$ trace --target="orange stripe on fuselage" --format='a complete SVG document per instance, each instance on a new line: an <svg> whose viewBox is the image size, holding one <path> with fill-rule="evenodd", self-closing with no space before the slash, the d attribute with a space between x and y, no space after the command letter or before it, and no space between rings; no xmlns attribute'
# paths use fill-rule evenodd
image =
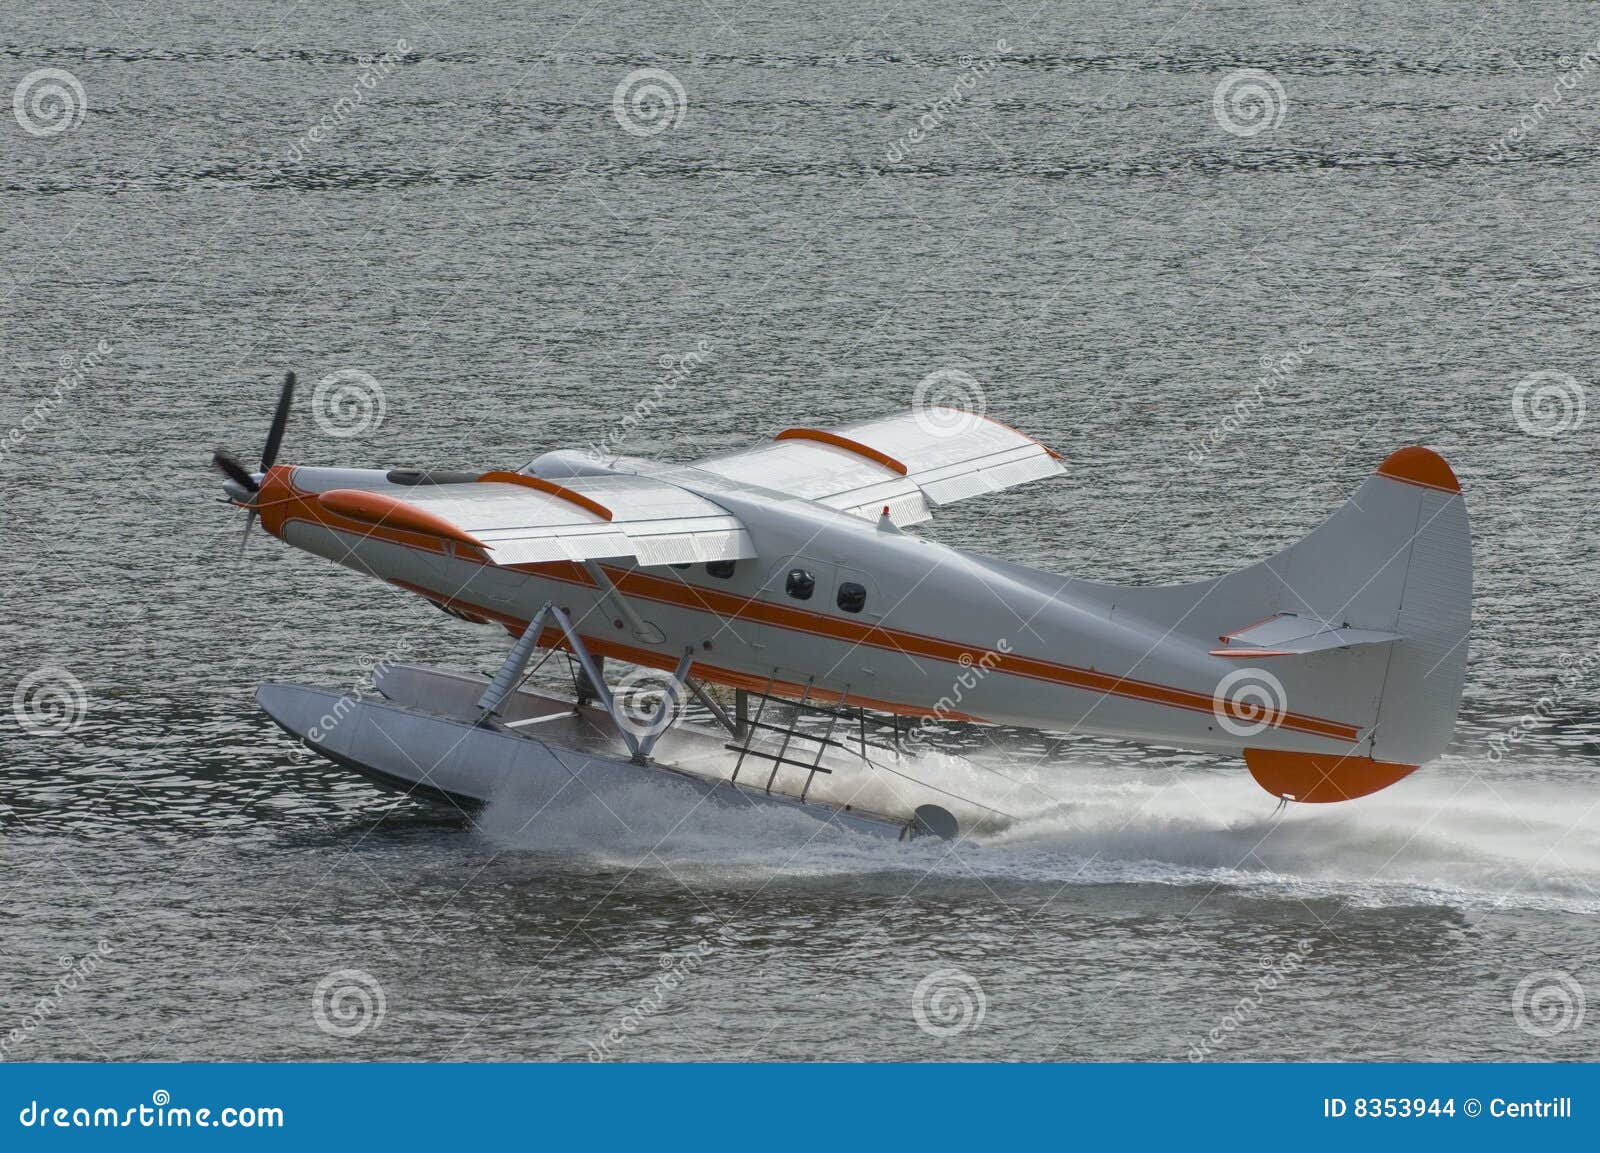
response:
<svg viewBox="0 0 1600 1153"><path fill-rule="evenodd" d="M833 617L652 576L635 570L607 569L607 573L623 594L736 619L748 620L811 635L948 662L973 663L987 657L990 669L1034 679L1197 711L1213 712L1214 698L1210 695L993 650ZM1280 727L1352 741L1360 732L1352 726L1297 714L1285 714ZM1258 719L1240 714L1241 722Z"/></svg>
<svg viewBox="0 0 1600 1153"><path fill-rule="evenodd" d="M604 570L624 595L706 613L726 620L754 622L808 635L924 658L969 665L983 660L992 671L1198 712L1212 712L1215 705L1212 695L964 644L808 611L607 565ZM334 529L437 553L445 552L441 541L376 525L342 521L316 502L315 496L296 493L286 476L288 466L274 466L261 490L262 522L279 537L289 520L304 520ZM1299 714L1283 713L1275 727L1346 741L1358 739L1361 730L1351 725ZM562 583L593 586L580 565L550 562L510 567ZM674 668L675 662L652 652L606 641L607 645L633 653L619 658L654 667ZM721 669L706 678L739 687L762 687L765 678ZM514 628L517 620L452 597L453 602ZM890 704L886 709L914 715L933 715L933 710L905 704ZM1241 722L1256 723L1260 717L1244 714L1232 700L1223 703ZM420 595L437 600L440 594L405 585ZM286 471L277 478L282 492L268 493L280 468ZM484 563L468 554L458 554L458 559ZM851 701L867 703L852 694Z"/></svg>

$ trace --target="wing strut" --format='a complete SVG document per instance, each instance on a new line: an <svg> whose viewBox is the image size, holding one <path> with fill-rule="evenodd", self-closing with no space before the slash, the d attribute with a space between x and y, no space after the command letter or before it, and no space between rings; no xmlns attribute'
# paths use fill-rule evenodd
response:
<svg viewBox="0 0 1600 1153"><path fill-rule="evenodd" d="M657 626L640 618L601 566L594 559L583 561L583 567L605 598L609 600L629 625L635 637L649 644L659 644L665 640L665 636Z"/></svg>

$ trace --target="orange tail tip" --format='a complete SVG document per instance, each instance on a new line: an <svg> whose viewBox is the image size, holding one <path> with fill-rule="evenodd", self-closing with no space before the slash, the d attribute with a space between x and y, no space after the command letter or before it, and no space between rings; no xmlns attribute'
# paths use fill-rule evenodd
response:
<svg viewBox="0 0 1600 1153"><path fill-rule="evenodd" d="M1460 485L1452 469L1442 456L1424 447L1412 446L1399 449L1388 456L1378 468L1377 474L1401 482L1452 493L1460 493Z"/></svg>
<svg viewBox="0 0 1600 1153"><path fill-rule="evenodd" d="M1298 802L1325 803L1355 799L1384 789L1412 773L1419 766L1379 761L1354 755L1318 754L1245 748L1244 758L1253 777L1266 791L1277 797L1290 797Z"/></svg>

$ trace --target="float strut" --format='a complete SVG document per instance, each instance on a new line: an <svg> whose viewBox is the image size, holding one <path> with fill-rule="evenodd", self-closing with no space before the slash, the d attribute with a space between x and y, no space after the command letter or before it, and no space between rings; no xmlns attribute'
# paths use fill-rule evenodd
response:
<svg viewBox="0 0 1600 1153"><path fill-rule="evenodd" d="M487 726L491 717L497 715L517 685L536 647L546 617L554 607L547 603L534 616L477 702L480 713L477 724Z"/></svg>
<svg viewBox="0 0 1600 1153"><path fill-rule="evenodd" d="M715 719L737 739L742 739L743 734L736 720L729 717L727 713L705 690L698 680L691 677L684 677L683 682L700 703L710 711Z"/></svg>

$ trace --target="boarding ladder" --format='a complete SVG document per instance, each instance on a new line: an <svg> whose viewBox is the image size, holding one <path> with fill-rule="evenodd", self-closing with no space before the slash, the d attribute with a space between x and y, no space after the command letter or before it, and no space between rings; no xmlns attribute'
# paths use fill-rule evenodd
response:
<svg viewBox="0 0 1600 1153"><path fill-rule="evenodd" d="M900 717L893 719L896 744L893 748L868 740L868 724L888 727L888 723L867 715L866 709L849 707L850 685L846 685L836 704L826 705L811 702L814 678L808 678L798 699L775 695L772 691L778 669L774 669L760 693L740 689L736 697L736 719L731 727L736 740L725 744L726 749L739 754L729 779L736 784L747 759L770 763L772 767L762 788L770 796L781 768L786 765L806 771L806 779L798 797L804 801L818 774L831 775L832 770L821 763L827 749L837 749L857 757L871 765L868 747L894 753L898 748ZM773 703L794 710L787 724L765 720L768 706ZM854 742L837 739L840 721L856 721L858 733ZM821 735L801 729L803 720L824 716L828 721ZM763 732L781 737L776 750L755 743ZM752 697L759 701L754 717L748 717L748 703ZM814 749L804 747L808 742Z"/></svg>

